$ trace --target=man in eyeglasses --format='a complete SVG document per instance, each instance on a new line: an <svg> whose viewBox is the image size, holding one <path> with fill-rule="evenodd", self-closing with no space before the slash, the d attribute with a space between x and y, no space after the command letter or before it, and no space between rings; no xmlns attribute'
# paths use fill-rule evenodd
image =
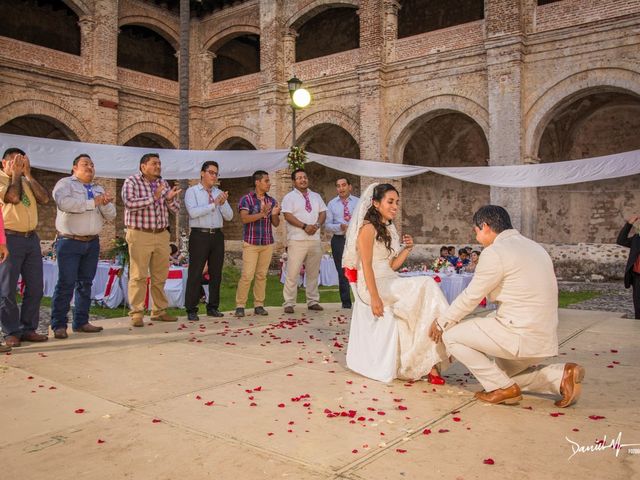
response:
<svg viewBox="0 0 640 480"><path fill-rule="evenodd" d="M206 161L202 165L200 174L201 178L200 183L189 188L185 194L185 204L189 217L189 223L191 230L189 238L189 264L188 277L185 298L185 307L189 321L198 321L198 305L200 298L201 279L204 266L208 264L209 279L209 296L207 306L207 315L213 317L222 317L223 313L219 312L220 290L225 249L222 229L224 220L229 221L233 219L233 211L228 202L228 192L224 192L217 188L219 173L218 163L214 161Z"/></svg>

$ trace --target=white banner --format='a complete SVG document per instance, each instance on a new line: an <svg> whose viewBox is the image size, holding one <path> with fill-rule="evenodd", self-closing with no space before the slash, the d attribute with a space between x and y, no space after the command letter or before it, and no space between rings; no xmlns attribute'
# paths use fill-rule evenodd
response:
<svg viewBox="0 0 640 480"><path fill-rule="evenodd" d="M73 158L82 153L88 153L94 161L97 176L111 178L126 178L138 171L140 158L144 153L155 152L160 154L163 177L169 179L198 179L202 162L214 159L220 166L221 178L249 177L256 170L274 171L286 168L288 150L250 150L234 151L158 149L97 144L38 138L0 133L0 149L3 151L11 147L18 147L26 152L35 168L69 174ZM423 167L385 162L353 159L308 153L309 160L336 170L360 176L394 179L418 175L429 171L469 182L492 186L517 188L555 186L635 175L640 173L640 150L587 159L561 162L526 165L470 167Z"/></svg>

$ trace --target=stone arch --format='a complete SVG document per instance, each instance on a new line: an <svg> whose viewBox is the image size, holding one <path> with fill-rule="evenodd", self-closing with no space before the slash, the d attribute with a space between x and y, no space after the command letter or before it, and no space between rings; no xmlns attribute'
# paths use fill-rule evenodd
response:
<svg viewBox="0 0 640 480"><path fill-rule="evenodd" d="M228 140L235 137L244 139L258 149L259 141L259 136L257 132L249 128L242 125L233 125L225 128L213 136L209 141L206 147L207 150L214 150L219 149L219 146Z"/></svg>
<svg viewBox="0 0 640 480"><path fill-rule="evenodd" d="M0 108L0 125L3 125L18 117L28 116L44 118L54 123L70 138L74 140L87 142L91 140L91 135L82 122L74 114L51 102L40 100L18 100Z"/></svg>
<svg viewBox="0 0 640 480"><path fill-rule="evenodd" d="M359 8L360 4L360 0L315 0L308 3L307 5L300 9L286 21L286 30L291 29L297 30L299 27L311 18L319 13L332 8L351 7Z"/></svg>
<svg viewBox="0 0 640 480"><path fill-rule="evenodd" d="M118 18L118 27L120 28L127 25L135 25L148 28L161 36L171 44L173 48L177 51L179 47L179 32L174 26L166 22L161 19L148 16L134 15L129 15Z"/></svg>
<svg viewBox="0 0 640 480"><path fill-rule="evenodd" d="M460 113L469 117L480 126L483 131L485 138L489 139L489 114L485 107L469 98L451 94L445 94L427 98L408 108L394 120L387 135L388 147L388 160L395 163L400 163L407 143L415 131L423 122L446 113Z"/></svg>
<svg viewBox="0 0 640 480"><path fill-rule="evenodd" d="M525 115L525 125L527 126L525 134L525 154L537 157L541 139L545 129L558 111L578 99L596 93L605 91L625 93L640 96L640 73L622 68L599 68L571 74L559 81L536 98Z"/></svg>
<svg viewBox="0 0 640 480"><path fill-rule="evenodd" d="M143 134L152 134L165 140L172 146L164 148L175 148L179 143L179 139L173 130L165 126L155 122L146 121L142 121L133 124L121 130L118 134L118 144L122 145L137 136Z"/></svg>
<svg viewBox="0 0 640 480"><path fill-rule="evenodd" d="M222 30L215 33L203 43L202 51L214 51L228 41L236 37L247 34L251 34L260 36L261 33L259 25L242 24L240 25L232 25Z"/></svg>
<svg viewBox="0 0 640 480"><path fill-rule="evenodd" d="M339 110L321 110L323 111L314 112L304 117L297 122L296 128L299 133L298 138L303 138L308 131L321 124L333 124L345 130L355 141L359 146L360 142L360 129L359 122L346 114ZM284 145L290 145L292 137L292 133L290 129L284 140Z"/></svg>
<svg viewBox="0 0 640 480"><path fill-rule="evenodd" d="M66 5L77 14L79 18L85 17L91 15L92 9L89 5L85 0L62 0Z"/></svg>

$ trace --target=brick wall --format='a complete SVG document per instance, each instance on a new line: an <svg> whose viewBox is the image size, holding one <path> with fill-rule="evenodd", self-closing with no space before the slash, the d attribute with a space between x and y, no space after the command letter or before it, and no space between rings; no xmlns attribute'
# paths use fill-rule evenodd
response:
<svg viewBox="0 0 640 480"><path fill-rule="evenodd" d="M640 0L564 0L559 2L539 6L536 11L536 31L546 31L570 27L580 24L600 21L613 18L640 13Z"/></svg>

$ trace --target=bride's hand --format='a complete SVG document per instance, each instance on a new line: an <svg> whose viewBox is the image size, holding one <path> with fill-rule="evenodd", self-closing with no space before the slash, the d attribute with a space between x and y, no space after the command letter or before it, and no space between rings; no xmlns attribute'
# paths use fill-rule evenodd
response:
<svg viewBox="0 0 640 480"><path fill-rule="evenodd" d="M436 320L434 320L429 330L429 336L434 342L435 343L439 343L441 340L443 331L442 330L438 325Z"/></svg>
<svg viewBox="0 0 640 480"><path fill-rule="evenodd" d="M382 317L384 314L384 305L381 298L377 296L371 299L371 309L374 316L378 317Z"/></svg>

